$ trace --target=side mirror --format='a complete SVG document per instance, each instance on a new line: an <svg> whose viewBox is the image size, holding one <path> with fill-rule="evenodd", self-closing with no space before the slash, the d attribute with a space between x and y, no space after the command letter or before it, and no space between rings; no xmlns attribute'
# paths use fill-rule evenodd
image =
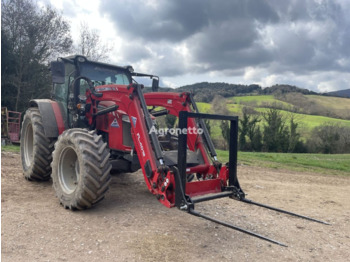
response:
<svg viewBox="0 0 350 262"><path fill-rule="evenodd" d="M61 84L65 83L65 67L63 62L55 61L53 62L51 62L51 66L52 82L57 84Z"/></svg>
<svg viewBox="0 0 350 262"><path fill-rule="evenodd" d="M159 88L159 79L155 78L153 78L152 83L152 90L153 92L157 92Z"/></svg>

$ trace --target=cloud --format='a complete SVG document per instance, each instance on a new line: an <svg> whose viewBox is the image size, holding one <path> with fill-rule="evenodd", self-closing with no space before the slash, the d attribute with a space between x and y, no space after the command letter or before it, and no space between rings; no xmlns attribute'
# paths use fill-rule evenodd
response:
<svg viewBox="0 0 350 262"><path fill-rule="evenodd" d="M345 78L342 79L336 78L333 79L328 81L321 81L318 85L317 87L320 92L326 92L335 91L339 89L340 86L341 87L349 87L350 85L350 80ZM340 88L341 89L346 89L344 88Z"/></svg>
<svg viewBox="0 0 350 262"><path fill-rule="evenodd" d="M349 72L350 58L350 3L345 0L334 1L330 0L260 1L221 0L213 1L207 0L179 1L155 0L121 0L117 1L105 0L100 3L100 12L111 20L124 40L120 52L124 60L135 65L146 72L150 71L166 77L180 76L184 74L223 74L227 76L240 76L245 80L249 79L249 71L261 72L255 75L254 80L263 83L286 80L291 83L295 80L285 78L297 76L303 88L302 79L315 90L322 87L322 75L345 77L345 81L329 81L336 87L348 82L350 76L343 73ZM307 79L313 79L312 85Z"/></svg>

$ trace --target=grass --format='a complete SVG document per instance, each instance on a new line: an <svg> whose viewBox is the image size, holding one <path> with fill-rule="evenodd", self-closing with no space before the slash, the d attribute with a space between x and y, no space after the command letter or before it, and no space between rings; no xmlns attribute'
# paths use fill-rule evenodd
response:
<svg viewBox="0 0 350 262"><path fill-rule="evenodd" d="M227 101L229 103L239 104L250 103L256 103L256 106L260 106L264 104L272 104L276 103L287 107L291 107L292 105L288 103L277 99L272 95L257 95L255 96L239 96L228 98Z"/></svg>
<svg viewBox="0 0 350 262"><path fill-rule="evenodd" d="M345 126L350 127L350 120L346 120L328 117L322 116L304 114L294 113L288 111L282 110L278 110L281 114L287 118L289 115L293 115L299 124L299 131L304 138L310 136L311 130L316 127L328 123L335 124L339 124ZM227 108L232 115L236 115L241 116L242 112L243 105L239 104L227 104ZM211 125L212 131L212 137L216 139L221 133L218 120L215 124L213 121ZM211 107L210 103L206 103L200 102L202 103L197 103L200 112L204 113L208 113ZM258 112L263 113L268 111L270 109L259 107L253 107ZM259 125L262 127L264 121L261 121ZM236 97L239 98L246 98L244 97ZM270 97L268 96L261 96L264 97Z"/></svg>
<svg viewBox="0 0 350 262"><path fill-rule="evenodd" d="M291 114L294 116L296 120L300 123L301 127L303 127L310 131L314 128L316 127L327 123L338 124L350 127L350 120L346 120L333 118L329 117L312 115L305 114L293 113L287 111L281 110L277 110L280 112L286 117ZM256 111L263 113L264 112L266 112L270 109L262 108L255 108Z"/></svg>
<svg viewBox="0 0 350 262"><path fill-rule="evenodd" d="M304 154L284 153L242 152L238 152L238 162L244 165L269 168L290 170L300 172L309 172L336 175L350 176L350 154ZM1 152L13 152L20 153L20 147L16 145L7 145L1 147ZM219 160L224 163L228 161L229 156L228 151L217 150Z"/></svg>
<svg viewBox="0 0 350 262"><path fill-rule="evenodd" d="M333 97L314 95L306 95L305 97L309 100L316 103L317 104L319 104L331 110L343 110L349 112L350 112L350 99L348 98Z"/></svg>
<svg viewBox="0 0 350 262"><path fill-rule="evenodd" d="M309 172L326 174L350 176L350 154L304 154L286 153L242 152L238 152L238 162L245 165L278 169L285 169L300 172ZM228 160L228 151L217 150L219 160L226 163Z"/></svg>
<svg viewBox="0 0 350 262"><path fill-rule="evenodd" d="M211 104L203 102L198 102L196 103L198 108L199 112L204 113L209 113L209 112L211 108Z"/></svg>
<svg viewBox="0 0 350 262"><path fill-rule="evenodd" d="M7 145L5 146L1 146L1 151L4 152L14 152L19 153L20 151L20 146L18 145Z"/></svg>
<svg viewBox="0 0 350 262"><path fill-rule="evenodd" d="M227 108L229 111L230 112L236 115L240 115L242 114L242 110L244 106L239 104L227 104Z"/></svg>

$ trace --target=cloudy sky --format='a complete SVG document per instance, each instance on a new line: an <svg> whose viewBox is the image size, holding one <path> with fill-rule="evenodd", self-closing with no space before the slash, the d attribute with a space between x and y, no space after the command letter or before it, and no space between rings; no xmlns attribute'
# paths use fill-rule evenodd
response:
<svg viewBox="0 0 350 262"><path fill-rule="evenodd" d="M110 0L47 0L71 22L73 37L78 37L80 24L83 20L92 28L98 30L102 38L113 47L109 62L121 65L131 64L137 72L153 73L160 76L164 85L175 87L205 81L250 84L256 83L264 87L276 84L290 84L320 92L330 91L350 88L350 0L292 0L288 1L272 0Z"/></svg>

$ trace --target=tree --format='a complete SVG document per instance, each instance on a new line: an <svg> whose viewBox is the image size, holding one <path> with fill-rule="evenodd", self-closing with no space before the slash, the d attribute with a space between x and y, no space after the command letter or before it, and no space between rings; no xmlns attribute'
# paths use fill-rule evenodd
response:
<svg viewBox="0 0 350 262"><path fill-rule="evenodd" d="M222 135L224 139L224 150L226 150L229 144L230 138L230 126L229 121L223 120L222 122L221 120L220 126Z"/></svg>
<svg viewBox="0 0 350 262"><path fill-rule="evenodd" d="M90 29L86 22L82 22L80 26L80 32L79 41L76 48L76 52L92 60L97 61L107 61L110 53L112 49L108 44L103 42L100 37L97 31L93 29Z"/></svg>
<svg viewBox="0 0 350 262"><path fill-rule="evenodd" d="M165 118L165 123L167 128L174 128L175 124L177 120L177 117L173 115L169 114L167 114Z"/></svg>
<svg viewBox="0 0 350 262"><path fill-rule="evenodd" d="M1 71L1 88L2 86L1 95L1 105L14 110L16 103L16 89L11 83L11 76L15 74L16 70L15 65L15 55L11 52L10 47L10 43L6 34L1 29L1 58L2 62ZM4 84L7 83L7 85Z"/></svg>
<svg viewBox="0 0 350 262"><path fill-rule="evenodd" d="M294 114L290 114L289 119L290 123L289 124L289 139L288 152L296 152L294 151L297 145L300 141L300 135L297 130L298 124L298 123L295 118L295 116Z"/></svg>
<svg viewBox="0 0 350 262"><path fill-rule="evenodd" d="M248 131L247 135L248 135L250 142L249 146L249 150L256 151L261 151L262 147L262 135L259 127L258 124L261 120L260 120L259 116L252 116L248 126Z"/></svg>
<svg viewBox="0 0 350 262"><path fill-rule="evenodd" d="M210 120L208 119L204 119L204 123L208 131L209 135L211 135L211 127Z"/></svg>
<svg viewBox="0 0 350 262"><path fill-rule="evenodd" d="M223 96L216 95L213 100L212 103L211 107L211 111L216 114L227 115L229 114L229 112L227 108L227 104L225 98L221 97ZM226 150L229 143L229 129L230 129L229 125L229 121L221 121L220 123L220 127L223 139L223 140L219 141L223 143L223 149ZM213 121L214 125L217 121Z"/></svg>
<svg viewBox="0 0 350 262"><path fill-rule="evenodd" d="M242 108L243 115L239 122L240 123L239 128L240 133L239 134L239 142L240 150L247 151L261 151L262 143L261 141L262 137L260 129L258 125L260 121L260 117L257 115L253 115L253 113L249 108L245 107ZM249 141L247 141L247 138L249 138Z"/></svg>
<svg viewBox="0 0 350 262"><path fill-rule="evenodd" d="M6 45L3 45L5 57L2 57L2 65L5 69L2 73L3 80L2 83L2 102L5 106L9 106L12 110L21 111L26 107L28 100L34 97L44 97L49 95L50 85L47 63L59 54L63 54L69 52L72 42L70 35L70 29L69 25L56 10L49 6L39 8L34 1L26 0L10 0L2 2L1 30L2 38L5 38Z"/></svg>
<svg viewBox="0 0 350 262"><path fill-rule="evenodd" d="M229 113L228 109L227 108L227 103L225 98L221 96L217 95L215 95L213 99L211 107L211 111L216 114L228 115Z"/></svg>
<svg viewBox="0 0 350 262"><path fill-rule="evenodd" d="M350 127L342 126L338 124L330 123L324 123L326 124L313 128L312 135L308 142L308 147L310 151L320 153L350 153Z"/></svg>
<svg viewBox="0 0 350 262"><path fill-rule="evenodd" d="M247 146L247 142L246 137L248 132L249 122L249 116L243 109L243 115L241 119L239 121L239 149L242 150L246 150Z"/></svg>
<svg viewBox="0 0 350 262"><path fill-rule="evenodd" d="M262 149L263 144L262 143L262 134L259 126L258 125L255 129L253 134L255 134L250 138L251 142L251 148L253 151L260 152Z"/></svg>
<svg viewBox="0 0 350 262"><path fill-rule="evenodd" d="M270 108L267 112L262 115L265 120L263 135L264 149L270 152L287 152L288 148L289 141L288 136L288 130L286 126L285 120L280 112L276 109Z"/></svg>

